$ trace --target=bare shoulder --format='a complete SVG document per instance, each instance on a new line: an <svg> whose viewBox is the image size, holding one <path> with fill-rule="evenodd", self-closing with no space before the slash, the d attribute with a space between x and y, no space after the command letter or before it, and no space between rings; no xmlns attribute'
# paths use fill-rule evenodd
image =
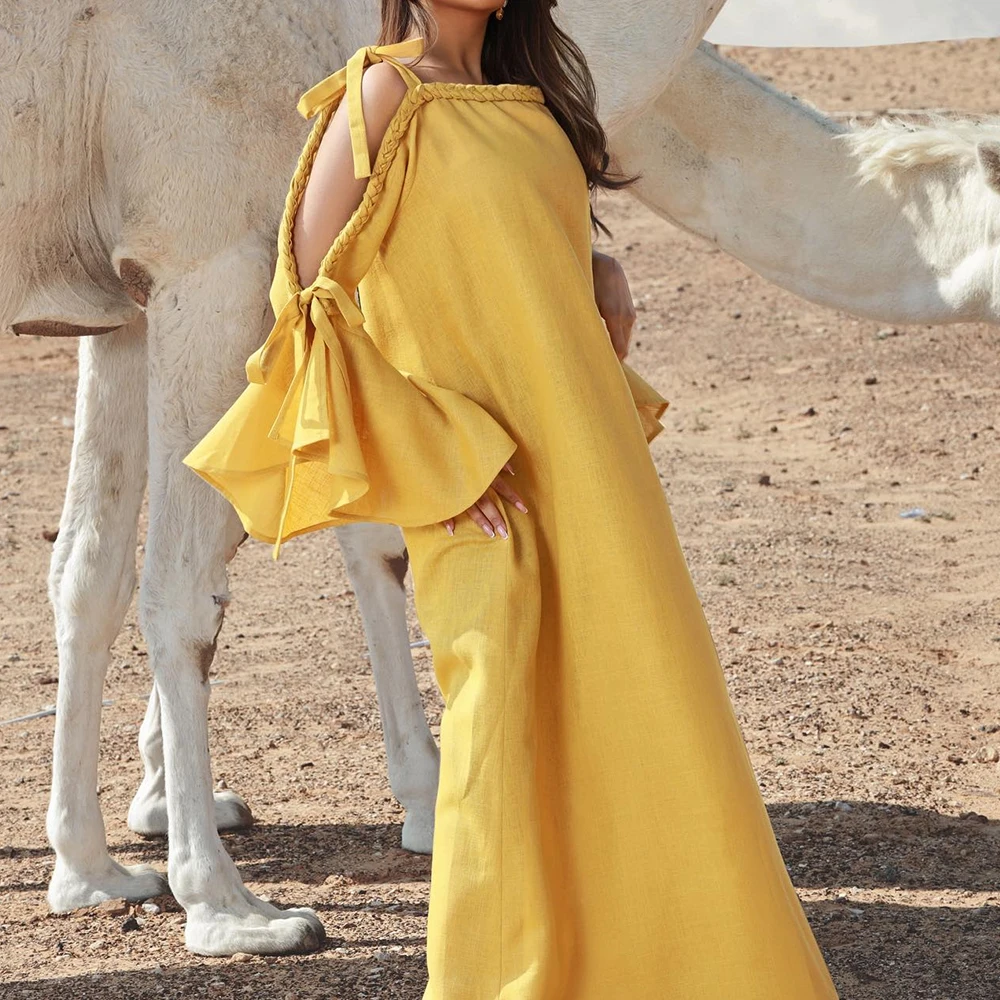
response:
<svg viewBox="0 0 1000 1000"><path fill-rule="evenodd" d="M300 276L306 284L314 280L325 253L360 203L368 182L368 177L356 177L347 100L342 99L323 134L310 171L293 226L293 251L298 264ZM362 77L361 102L370 161L374 162L387 128L408 92L406 82L392 65L380 62L367 67Z"/></svg>
<svg viewBox="0 0 1000 1000"><path fill-rule="evenodd" d="M407 85L397 70L390 63L380 62L366 68L362 77L362 108L369 137L376 131L380 140L407 93Z"/></svg>
<svg viewBox="0 0 1000 1000"><path fill-rule="evenodd" d="M388 126L406 95L407 86L397 70L388 63L381 62L366 67L362 77L361 94L361 103L370 157L374 159ZM350 143L348 102L345 96L338 106L321 142L321 149L335 147L346 148Z"/></svg>

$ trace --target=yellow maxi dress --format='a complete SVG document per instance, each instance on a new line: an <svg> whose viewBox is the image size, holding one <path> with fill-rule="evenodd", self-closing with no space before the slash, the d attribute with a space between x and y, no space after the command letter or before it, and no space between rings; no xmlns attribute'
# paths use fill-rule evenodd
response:
<svg viewBox="0 0 1000 1000"><path fill-rule="evenodd" d="M250 535L275 544L326 525L373 520L401 525L411 560L417 614L428 638L444 705L428 922L426 1000L829 1000L837 995L780 856L648 446L668 402L617 358L593 297L588 183L573 148L535 85L422 83L403 61L422 49L419 40L359 50L344 68L303 94L298 110L316 120L289 187L271 296L276 322L264 345L249 359L246 391L184 461L231 500ZM361 205L332 245L313 284L301 288L291 246L291 226L322 134L346 94L358 177L370 177ZM359 85L367 62L391 61L408 85L375 159L369 163ZM490 539L462 512L487 491L503 512L511 537ZM509 458L527 515L499 496L490 484ZM458 514L454 537L439 522Z"/></svg>

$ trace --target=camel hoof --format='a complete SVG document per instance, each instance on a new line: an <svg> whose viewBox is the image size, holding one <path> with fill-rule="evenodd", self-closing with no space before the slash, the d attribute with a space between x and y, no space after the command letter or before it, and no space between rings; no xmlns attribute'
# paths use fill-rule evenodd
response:
<svg viewBox="0 0 1000 1000"><path fill-rule="evenodd" d="M47 897L50 909L57 913L64 913L118 899L140 901L169 893L167 879L149 865L122 866L108 858L106 867L99 872L87 874L75 871L57 860L53 875L49 885Z"/></svg>
<svg viewBox="0 0 1000 1000"><path fill-rule="evenodd" d="M189 910L185 927L185 943L188 950L196 954L208 956L230 956L238 953L264 955L278 955L299 954L318 950L325 942L325 929L315 912L306 908L279 910L262 903L260 909L239 914L221 911L213 911L201 905Z"/></svg>
<svg viewBox="0 0 1000 1000"><path fill-rule="evenodd" d="M127 823L130 829L138 835L149 838L165 837L168 832L167 809L165 796L159 795L145 796L140 789L130 806ZM254 819L252 812L243 798L231 790L225 789L213 793L217 829L221 831L245 829L253 825Z"/></svg>
<svg viewBox="0 0 1000 1000"><path fill-rule="evenodd" d="M227 789L214 792L214 799L216 822L217 829L221 831L230 830L246 829L254 825L254 817L249 807L243 798L233 791Z"/></svg>
<svg viewBox="0 0 1000 1000"><path fill-rule="evenodd" d="M406 812L402 828L401 845L404 849L421 854L432 854L432 849L434 822L434 814L433 809L427 810L411 809Z"/></svg>

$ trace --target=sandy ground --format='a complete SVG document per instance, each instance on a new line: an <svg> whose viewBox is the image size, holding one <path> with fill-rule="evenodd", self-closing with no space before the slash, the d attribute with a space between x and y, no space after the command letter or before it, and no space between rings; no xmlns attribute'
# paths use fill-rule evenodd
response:
<svg viewBox="0 0 1000 1000"><path fill-rule="evenodd" d="M996 330L980 326L890 328L812 306L768 285L727 256L678 232L625 197L601 203L642 310L630 361L673 401L653 450L714 634L782 849L844 1000L996 1000L1000 995L996 954L1000 938L1000 728L1000 502L1000 405ZM321 912L331 939L322 953L297 959L203 960L182 950L182 913L167 899L131 933L122 932L125 913L103 910L58 917L46 914L44 891L53 861L44 834L53 720L0 727L0 995L7 997L122 997L420 998L430 861L399 848L401 813L388 788L379 722L355 601L331 532L291 544L276 566L265 546L248 542L232 566L233 605L220 641L211 714L215 774L246 795L259 821L254 830L225 838L249 885L279 902L307 904ZM0 340L0 720L53 703L57 669L45 581L51 546L42 533L57 526L72 434L75 352L72 342ZM996 112L1000 41L853 52L741 52L752 68L827 109L942 106ZM149 679L133 612L113 651L102 740L101 800L115 857L165 865L165 846L130 835L123 818L140 774L135 741ZM436 722L441 706L425 650L415 658L428 714ZM916 505L933 514L925 521L899 517Z"/></svg>

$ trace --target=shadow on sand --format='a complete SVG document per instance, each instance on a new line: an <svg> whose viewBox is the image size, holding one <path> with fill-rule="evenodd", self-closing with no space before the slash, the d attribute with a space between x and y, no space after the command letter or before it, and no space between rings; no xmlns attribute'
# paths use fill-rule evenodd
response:
<svg viewBox="0 0 1000 1000"><path fill-rule="evenodd" d="M996 892L1000 883L1000 824L977 817L959 818L907 807L860 802L774 803L769 811L788 867L798 888L842 890L844 899L804 904L843 1000L997 1000L1000 994L996 953L1000 935L1000 904L961 906L962 894ZM421 1000L425 974L423 955L385 952L372 959L369 949L422 944L410 935L346 943L336 935L337 913L353 911L355 903L325 904L298 893L295 901L324 911L331 939L325 950L316 956L241 963L213 960L203 965L165 970L118 972L55 980L24 981L12 987L11 997L95 999L196 997L319 1000ZM260 826L224 837L247 881L321 885L332 874L348 875L356 882L374 884L428 881L431 858L401 850L399 824L335 824L295 826ZM164 843L143 841L118 847L141 852L153 863L164 861ZM938 891L956 896L956 906L920 905L920 896ZM405 908L406 916L427 916L424 903ZM886 900L871 902L872 892L884 892ZM912 905L900 893L916 895ZM366 950L364 956L350 954L354 948Z"/></svg>

